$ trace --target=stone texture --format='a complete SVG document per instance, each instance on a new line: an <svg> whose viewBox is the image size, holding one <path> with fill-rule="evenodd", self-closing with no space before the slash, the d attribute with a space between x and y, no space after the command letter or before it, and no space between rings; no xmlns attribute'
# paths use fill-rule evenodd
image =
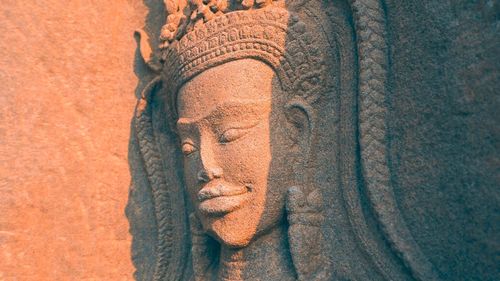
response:
<svg viewBox="0 0 500 281"><path fill-rule="evenodd" d="M131 112L136 102L135 89L137 82L134 72L136 43L133 37L133 30L142 26L147 11L142 1L57 1L53 0L35 1L20 1L9 0L0 2L0 106L0 280L132 280L133 269L130 257L130 237L124 211L130 180L127 156L130 128Z"/></svg>
<svg viewBox="0 0 500 281"><path fill-rule="evenodd" d="M500 40L499 3L492 0L469 1L367 0L311 1L286 1L284 7L298 13L308 26L319 24L322 28L313 30L313 40L326 35L315 58L334 63L326 80L334 81L315 109L317 115L314 172L307 182L322 191L323 209L318 192L305 198L300 189L282 186L286 193L288 232L277 232L267 240L269 255L263 251L251 252L246 258L265 255L274 259L263 261L272 268L283 265L272 252L279 248L299 278L310 280L313 258L328 260L317 280L344 278L350 280L500 280L499 166L499 69ZM219 256L207 251L207 236L196 215L187 216L198 208L186 198L183 180L197 174L182 171L182 156L176 134L167 122L152 122L149 129L130 121L147 122L165 117L164 100L156 99L138 111L137 120L132 109L145 86L155 75L139 56L149 59L146 48L137 49L132 32L145 24L143 47L150 43L156 55L148 66L158 67L159 47L166 48L187 30L175 30L186 10L171 1L154 0L84 1L23 1L5 0L0 3L0 267L0 280L145 280L176 280L193 276L204 279L206 262ZM278 1L241 1L230 7L223 1L193 1L196 12L189 28L197 28L230 9L258 9ZM164 78L182 75L201 65L209 76L210 60L223 54L222 50L193 63L181 73L171 66ZM224 75L219 73L220 79L201 75L192 85L214 82L211 92L224 88ZM291 45L286 51L301 62L301 49ZM233 280L256 272L228 271ZM246 43L237 47L272 50L263 45ZM235 234L253 235L255 223L241 226L250 231ZM289 162L283 161L272 169L282 172ZM278 200L270 208L283 209L281 193ZM154 131L157 143L143 143ZM168 187L168 193L157 192L156 187ZM152 86L148 91L154 96L160 89ZM294 32L303 30L304 25L295 25ZM315 227L305 226L299 222L315 223ZM219 234L238 231L228 224L230 229ZM299 215L305 208L312 216ZM273 150L282 144L272 141ZM314 71L321 68L316 60ZM281 130L287 126L271 126Z"/></svg>
<svg viewBox="0 0 500 281"><path fill-rule="evenodd" d="M499 120L497 116L499 84L499 7L496 1L388 1L372 0L328 1L195 1L187 8L184 1L165 1L168 15L160 35L162 51L148 65L160 72L163 83L147 89L138 110L130 156L134 186L129 199L128 215L134 239L133 251L138 280L210 280L214 279L241 280L261 280L257 277L272 268L285 280L295 277L302 280L498 280L499 233L498 168ZM293 86L282 92L273 88L270 124L271 132L259 130L260 142L251 135L248 146L221 148L206 130L221 123L232 114L247 111L217 112L214 123L207 119L186 129L175 125L176 117L205 116L209 105L221 105L255 85L254 77L266 72L248 62L248 58L261 60L304 83L304 88ZM315 118L305 118L296 112L288 121L304 131L315 125L310 150L304 150L301 138L296 138L296 146L288 146L278 135L291 127L287 121L276 122L286 95L297 95L316 84L311 80L301 80L300 71L322 73L326 64L330 74L318 77L317 84L325 86L306 93L317 93L318 97L303 96ZM246 204L234 211L231 199L216 197L228 190L241 191L232 180L242 184L250 172L280 174L282 186L273 184L273 175L268 180L266 199L252 198L253 212L245 212ZM283 212L287 222L282 221L277 225L288 230L269 238L258 238L259 227L266 227L277 210ZM288 254L293 262L293 269L276 262L274 251ZM320 256L327 261L319 273L309 261ZM262 168L256 169L253 149L262 149ZM293 206L308 206L310 216L298 216ZM300 187L289 188L287 169L294 169L292 175ZM259 266L250 266L262 253L269 257ZM262 77L261 96L267 96L268 79ZM304 197L301 185L320 192ZM286 158L298 150L303 152L303 158ZM309 28L313 31L311 36L294 34ZM275 238L287 236L288 245L284 246ZM283 50L287 50L283 60L272 60ZM294 14L289 22L281 7ZM267 6L267 13L259 15L258 10ZM288 189L285 207L281 198ZM165 66L159 71L158 57ZM304 158L310 163L301 167ZM273 26L266 26L270 18Z"/></svg>
<svg viewBox="0 0 500 281"><path fill-rule="evenodd" d="M500 75L499 71L500 47L499 1L386 1L390 26L392 72L391 85L393 110L391 114L393 166L396 184L396 196L413 236L431 262L435 265L444 280L496 280L500 277L499 259L500 247L498 236L500 232L499 169L499 151L500 129L498 116Z"/></svg>

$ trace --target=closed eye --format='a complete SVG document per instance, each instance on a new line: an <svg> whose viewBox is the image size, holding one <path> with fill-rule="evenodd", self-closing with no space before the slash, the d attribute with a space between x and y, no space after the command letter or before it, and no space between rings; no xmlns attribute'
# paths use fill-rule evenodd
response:
<svg viewBox="0 0 500 281"><path fill-rule="evenodd" d="M219 136L219 143L226 144L224 143L229 143L237 140L248 134L251 130L253 128L258 125L260 120L250 125L248 125L241 127L236 127L230 128L222 132Z"/></svg>
<svg viewBox="0 0 500 281"><path fill-rule="evenodd" d="M220 143L228 143L236 140L242 137L248 133L250 129L246 128L232 128L223 132L220 137L219 140Z"/></svg>
<svg viewBox="0 0 500 281"><path fill-rule="evenodd" d="M184 141L181 146L182 153L186 156L188 156L197 151L197 149L191 141Z"/></svg>

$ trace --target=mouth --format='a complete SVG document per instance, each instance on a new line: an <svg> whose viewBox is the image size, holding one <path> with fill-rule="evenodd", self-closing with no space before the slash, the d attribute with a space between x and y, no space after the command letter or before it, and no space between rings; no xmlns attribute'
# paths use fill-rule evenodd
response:
<svg viewBox="0 0 500 281"><path fill-rule="evenodd" d="M219 183L203 187L197 194L197 198L200 203L198 207L201 213L208 215L222 215L233 211L241 207L247 200L248 196L252 189L252 185L248 184L241 186L230 186Z"/></svg>

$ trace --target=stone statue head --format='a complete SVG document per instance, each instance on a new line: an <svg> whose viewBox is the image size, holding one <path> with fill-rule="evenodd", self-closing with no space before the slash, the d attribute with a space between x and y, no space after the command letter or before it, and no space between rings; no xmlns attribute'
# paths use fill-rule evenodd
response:
<svg viewBox="0 0 500 281"><path fill-rule="evenodd" d="M261 61L253 59L242 59L225 63L202 72L181 87L177 97L177 107L178 117L176 125L183 154L185 184L196 213L206 231L220 242L232 247L245 247L257 236L280 223L284 216L286 187L293 185L291 166L286 164L293 161L289 154L289 150L296 149L289 135L289 127L284 125L285 119L285 109L279 111L273 108L273 103L279 102L272 96L281 91L273 69ZM307 122L308 118L304 116L303 121Z"/></svg>
<svg viewBox="0 0 500 281"><path fill-rule="evenodd" d="M139 148L154 204L155 232L153 258L154 268L141 268L146 280L339 280L342 276L362 280L383 276L387 279L404 280L405 265L419 276L433 276L400 217L391 191L385 147L385 102L383 98L386 58L381 1L219 0L164 0L168 16L162 31L157 63L149 60L149 65L158 75L144 90L136 110L135 127ZM144 55L146 44L141 44L141 51ZM142 211L143 206L127 212Z"/></svg>
<svg viewBox="0 0 500 281"><path fill-rule="evenodd" d="M170 67L165 68L164 79L172 85L166 96L171 106L168 110L176 113L173 117L183 155L184 177L187 191L195 212L205 230L219 242L231 247L245 247L256 237L284 221L286 189L303 181L305 165L309 155L314 119L311 104L321 94L323 75L321 57L314 53L313 37L308 32L304 23L281 8L268 7L264 9L232 12L198 26L165 48L163 59Z"/></svg>
<svg viewBox="0 0 500 281"><path fill-rule="evenodd" d="M325 88L325 61L318 49L318 39L307 30L306 24L283 8L271 6L248 11L236 11L218 16L212 20L196 25L178 39L164 45L162 60L164 65L163 78L170 85L164 96L173 126L179 138L179 146L183 155L183 171L185 188L194 211L192 216L199 220L203 232L214 239L224 247L235 249L246 247L261 237L287 224L286 207L290 191L293 186L299 186L306 197L312 190L311 186L307 186L308 164L314 132L315 119L313 105L320 97ZM321 208L320 192L315 192L316 206Z"/></svg>

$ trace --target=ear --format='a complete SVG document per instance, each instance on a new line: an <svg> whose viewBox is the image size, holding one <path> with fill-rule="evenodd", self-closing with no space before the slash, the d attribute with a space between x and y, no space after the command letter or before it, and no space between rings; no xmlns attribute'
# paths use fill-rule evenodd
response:
<svg viewBox="0 0 500 281"><path fill-rule="evenodd" d="M305 164L308 160L310 154L312 142L312 138L314 129L314 119L313 110L311 106L304 100L299 98L295 98L289 102L285 105L285 114L287 119L291 126L289 126L289 134L295 144L299 145L300 153L304 156Z"/></svg>

